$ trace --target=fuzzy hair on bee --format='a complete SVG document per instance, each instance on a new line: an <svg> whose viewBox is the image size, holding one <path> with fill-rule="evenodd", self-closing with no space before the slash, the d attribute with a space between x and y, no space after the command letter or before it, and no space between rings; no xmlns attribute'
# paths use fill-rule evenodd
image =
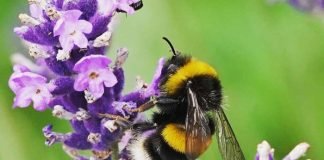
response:
<svg viewBox="0 0 324 160"><path fill-rule="evenodd" d="M159 110L154 113L150 122L139 124L135 124L133 129L134 137L131 141L128 149L133 160L195 160L207 150L212 141L212 135L216 135L218 142L219 149L224 160L245 160L244 156L238 142L221 106L222 102L222 87L216 70L208 64L193 57L176 52L172 44L167 38L162 38L170 45L173 56L166 61L162 69L159 85L160 93L152 100L139 107L144 109L139 109L143 111L156 105Z"/></svg>

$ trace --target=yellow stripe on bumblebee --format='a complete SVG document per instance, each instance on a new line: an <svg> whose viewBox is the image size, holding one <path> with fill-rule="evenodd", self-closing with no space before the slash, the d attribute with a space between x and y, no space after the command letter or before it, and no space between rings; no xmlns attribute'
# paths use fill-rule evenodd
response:
<svg viewBox="0 0 324 160"><path fill-rule="evenodd" d="M215 69L206 63L195 59L191 59L189 62L182 67L179 68L174 75L170 76L170 77L167 81L163 87L169 94L173 94L177 91L179 87L183 86L186 81L191 78L198 76L207 75L215 77L219 76Z"/></svg>

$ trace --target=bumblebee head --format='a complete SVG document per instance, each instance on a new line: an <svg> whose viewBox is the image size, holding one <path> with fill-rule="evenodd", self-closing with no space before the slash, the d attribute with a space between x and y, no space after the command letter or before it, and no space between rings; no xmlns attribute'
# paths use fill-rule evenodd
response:
<svg viewBox="0 0 324 160"><path fill-rule="evenodd" d="M220 93L221 87L218 77L218 74L214 68L208 64L204 62L183 54L181 54L175 50L171 42L167 38L163 37L163 38L169 45L173 54L173 56L167 60L162 69L161 79L160 86L163 91L167 92L168 95L177 96L185 94L189 83L190 87L200 96L204 96L206 100L213 102L217 100L218 105L218 100L221 95Z"/></svg>
<svg viewBox="0 0 324 160"><path fill-rule="evenodd" d="M171 50L172 54L172 58L171 56L165 63L162 69L161 77L161 83L159 84L163 85L171 75L175 74L180 68L190 61L191 57L191 56L184 55L177 51L175 49L169 39L165 37L163 37L163 40L165 40L169 46Z"/></svg>
<svg viewBox="0 0 324 160"><path fill-rule="evenodd" d="M176 51L169 39L165 37L163 37L163 41L164 39L170 47L171 51L174 54L168 60L165 64L163 68L166 74L167 73L171 74L176 72L180 67L184 65L189 61L191 57L189 56L182 55L180 52Z"/></svg>

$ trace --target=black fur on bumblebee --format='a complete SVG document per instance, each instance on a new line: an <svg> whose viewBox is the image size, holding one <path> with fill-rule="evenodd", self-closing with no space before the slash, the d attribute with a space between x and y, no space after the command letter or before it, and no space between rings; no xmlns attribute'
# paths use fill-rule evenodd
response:
<svg viewBox="0 0 324 160"><path fill-rule="evenodd" d="M195 59L190 56L186 56L176 52L168 38L162 37L170 45L173 56L166 61L162 69L159 85L160 94L154 99L154 103L148 102L141 107L146 109L138 109L141 111L145 110L156 105L159 110L153 114L151 122L140 124L135 124L134 134L135 138L131 142L128 149L133 160L194 160L206 151L212 140L212 135L216 133L221 154L224 160L244 160L244 156L235 137L234 133L225 115L221 106L222 100L222 87L216 70L206 63Z"/></svg>

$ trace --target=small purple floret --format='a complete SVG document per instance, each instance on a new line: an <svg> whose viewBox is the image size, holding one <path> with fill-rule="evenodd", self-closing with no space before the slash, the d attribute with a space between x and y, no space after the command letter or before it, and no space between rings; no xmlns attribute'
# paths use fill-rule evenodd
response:
<svg viewBox="0 0 324 160"><path fill-rule="evenodd" d="M82 91L87 90L96 98L99 98L103 95L104 91L104 87L112 87L117 83L117 79L116 77L113 73L108 67L111 62L111 60L105 56L99 55L93 55L82 58L79 62L77 62L74 67L73 70L78 73L78 75L74 84L74 89L78 91Z"/></svg>
<svg viewBox="0 0 324 160"><path fill-rule="evenodd" d="M71 51L74 45L78 46L80 48L86 48L88 44L88 40L86 36L84 34L92 33L91 32L93 27L91 23L85 20L79 20L79 19L82 14L82 12L78 10L69 10L71 11L66 11L62 14L60 19L56 22L54 29L54 36L58 36L59 34L59 40L62 47L64 51L69 52Z"/></svg>
<svg viewBox="0 0 324 160"><path fill-rule="evenodd" d="M20 108L28 107L33 101L33 105L36 110L42 111L46 109L52 97L52 94L50 93L53 88L49 87L47 83L47 79L44 77L40 75L34 73L28 72L22 72L24 73L19 73L13 74L9 81L9 85L12 90L16 95L15 99L14 100L14 107L22 107Z"/></svg>

